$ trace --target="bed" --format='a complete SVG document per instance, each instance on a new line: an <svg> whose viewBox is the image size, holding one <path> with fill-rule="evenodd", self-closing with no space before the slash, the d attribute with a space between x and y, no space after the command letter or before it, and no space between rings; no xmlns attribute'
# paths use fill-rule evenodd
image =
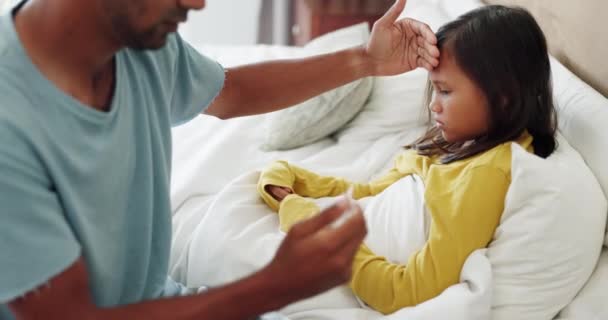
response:
<svg viewBox="0 0 608 320"><path fill-rule="evenodd" d="M190 286L208 285L213 286L237 279L261 267L270 260L282 237L276 217L268 212L255 191L256 171L276 159L287 160L321 173L342 176L355 181L366 181L383 173L404 145L416 138L423 128L424 118L420 111L426 73L421 69L404 75L371 79L374 85L363 88L363 82L352 91L370 90L358 113L338 130L324 138L287 150L268 151L270 124L276 115L263 115L223 121L203 115L184 125L174 128L173 137L174 150L172 183L173 239L170 267L171 277ZM561 173L554 176L525 174L533 171L535 163L518 167L517 180L522 189L541 182L550 185L562 185L567 198L580 200L576 202L554 202L560 205L551 221L552 228L538 235L545 241L559 241L560 234L578 242L533 249L570 252L568 263L577 270L576 291L568 287L572 293L559 295L560 286L545 286L540 293L531 287L519 292L500 282L501 277L515 269L504 261L509 251L522 249L506 239L514 236L512 224L529 224L528 228L546 228L548 221L534 218L533 211L507 206L504 219L490 248L474 252L463 268L460 284L451 287L438 297L420 305L386 316L365 308L343 287L287 307L280 311L290 319L554 319L608 319L608 307L603 303L608 295L601 290L608 287L608 239L605 235L608 186L608 128L608 99L552 57L554 93L559 115L560 145L572 147L570 153L564 152L556 157L554 169ZM196 46L200 51L228 66L276 58L293 58L337 49L365 41L365 26L356 26L329 35L305 48L274 46ZM405 15L428 22L434 30L447 21L483 4L476 0L409 0ZM534 264L543 264L537 251L520 264L529 264L532 276L545 273L534 268ZM600 90L606 86L605 79L582 72L582 76ZM516 203L523 190L510 190L507 202ZM573 266L576 255L585 256L592 264ZM552 301L534 300L544 294L557 296ZM567 269L556 268L545 272L554 277ZM339 92L325 97L343 100L345 94ZM565 177L571 171L572 178L558 180L559 176ZM380 243L391 241L390 237L376 240ZM573 171L572 164L579 165L580 171ZM570 59L569 65L579 65ZM600 73L605 64L595 70ZM521 302L522 296L530 301Z"/></svg>

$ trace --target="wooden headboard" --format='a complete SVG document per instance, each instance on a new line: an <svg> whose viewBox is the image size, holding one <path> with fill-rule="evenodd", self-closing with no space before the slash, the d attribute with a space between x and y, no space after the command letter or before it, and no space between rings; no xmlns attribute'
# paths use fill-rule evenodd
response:
<svg viewBox="0 0 608 320"><path fill-rule="evenodd" d="M488 4L500 4L510 6L519 6L527 9L534 15L547 37L551 53L570 70L608 98L608 0L585 0L581 1L561 0L482 0Z"/></svg>

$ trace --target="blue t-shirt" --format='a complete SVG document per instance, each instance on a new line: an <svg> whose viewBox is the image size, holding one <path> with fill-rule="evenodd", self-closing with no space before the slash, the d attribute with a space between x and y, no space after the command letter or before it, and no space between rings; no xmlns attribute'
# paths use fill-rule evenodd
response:
<svg viewBox="0 0 608 320"><path fill-rule="evenodd" d="M116 56L116 84L110 111L103 112L88 107L61 91L43 76L28 57L17 35L11 13L0 16L0 304L10 301L44 284L70 266L81 256L85 258L95 304L104 307L128 304L165 295L171 236L171 220L169 190L171 162L171 127L191 119L204 110L221 90L224 80L224 70L219 64L199 54L176 35L169 36L166 47L156 51L121 50Z"/></svg>

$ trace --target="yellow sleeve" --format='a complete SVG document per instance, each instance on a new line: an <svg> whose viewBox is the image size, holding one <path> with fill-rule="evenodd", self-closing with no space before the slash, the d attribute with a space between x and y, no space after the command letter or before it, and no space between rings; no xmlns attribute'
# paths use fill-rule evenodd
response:
<svg viewBox="0 0 608 320"><path fill-rule="evenodd" d="M484 166L471 169L469 173L461 176L455 181L427 181L426 200L433 220L430 229L429 239L423 248L411 256L406 265L391 264L383 257L375 255L368 247L362 246L354 258L353 275L350 285L356 295L373 308L385 314L391 313L405 307L416 305L437 296L447 288L459 282L460 273L466 259L476 249L487 247L500 220L509 183L508 177L498 169Z"/></svg>
<svg viewBox="0 0 608 320"><path fill-rule="evenodd" d="M366 196L373 196L379 194L387 188L392 184L399 180L403 177L407 175L401 172L397 167L393 167L388 173L380 178L373 181L366 185L361 186L361 189L365 191Z"/></svg>
<svg viewBox="0 0 608 320"><path fill-rule="evenodd" d="M295 224L299 222L310 218L320 212L320 208L312 201L295 194L290 194L280 203L280 207L278 211L279 216L280 230L286 232Z"/></svg>
<svg viewBox="0 0 608 320"><path fill-rule="evenodd" d="M308 170L295 166L291 165L285 161L275 161L263 170L260 176L257 187L260 194L269 207L276 211L279 209L279 202L266 192L265 187L268 185L273 185L291 188L295 194L305 197L318 198L322 197L337 196L347 191L348 188L351 183L344 179L327 176L321 176Z"/></svg>
<svg viewBox="0 0 608 320"><path fill-rule="evenodd" d="M353 198L358 199L369 196L375 195L381 192L393 183L411 172L404 172L398 168L397 164L399 164L404 157L402 156L397 159L396 164L387 174L380 178L369 183L352 183L344 179L330 176L322 176L310 171L290 164L285 161L275 161L262 171L257 185L258 191L265 203L274 210L278 212L279 206L279 202L266 191L265 186L272 185L291 188L295 194L305 197L317 198L337 196L347 191L350 186L353 186Z"/></svg>
<svg viewBox="0 0 608 320"><path fill-rule="evenodd" d="M373 181L366 185L361 186L366 196L371 196L379 194L391 185L402 178L413 173L417 173L421 176L424 175L423 170L428 164L422 162L427 161L427 157L420 156L411 150L409 150L400 154L395 160L393 168L386 174L380 178Z"/></svg>

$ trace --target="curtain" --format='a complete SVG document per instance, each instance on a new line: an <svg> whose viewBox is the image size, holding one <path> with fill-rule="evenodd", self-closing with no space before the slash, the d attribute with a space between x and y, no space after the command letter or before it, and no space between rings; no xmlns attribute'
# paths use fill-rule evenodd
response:
<svg viewBox="0 0 608 320"><path fill-rule="evenodd" d="M291 0L262 0L260 8L258 30L258 43L267 44L272 44L285 45L289 44L291 36Z"/></svg>
<svg viewBox="0 0 608 320"><path fill-rule="evenodd" d="M274 0L262 0L259 17L258 43L263 44L274 44L274 32L273 28L274 22Z"/></svg>

